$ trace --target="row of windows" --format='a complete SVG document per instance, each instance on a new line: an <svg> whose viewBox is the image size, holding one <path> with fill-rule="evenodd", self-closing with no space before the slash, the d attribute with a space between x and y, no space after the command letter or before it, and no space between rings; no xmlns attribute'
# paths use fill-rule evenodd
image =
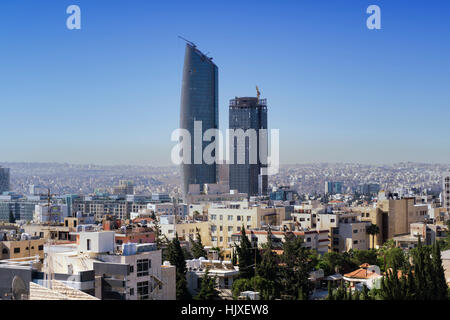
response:
<svg viewBox="0 0 450 320"><path fill-rule="evenodd" d="M213 214L210 215L210 220L217 220L217 215ZM244 221L244 216L237 215L237 221ZM227 218L228 221L232 221L234 220L234 216L232 215L228 215ZM251 216L246 216L247 223L251 221ZM223 215L220 215L219 218L220 221L223 221Z"/></svg>
<svg viewBox="0 0 450 320"><path fill-rule="evenodd" d="M149 270L151 267L151 260L147 259L139 259L141 260L137 260L137 275L138 277L145 276L149 275Z"/></svg>
<svg viewBox="0 0 450 320"><path fill-rule="evenodd" d="M213 242L217 241L218 238L216 236L212 236L211 239ZM219 242L221 243L223 242L223 238L221 235L219 238ZM228 237L227 240L228 243L231 243L232 240L231 237Z"/></svg>
<svg viewBox="0 0 450 320"><path fill-rule="evenodd" d="M17 247L13 249L13 251L16 255L17 254L21 252L20 247ZM5 248L2 250L2 254L8 254L8 250L9 249ZM38 248L39 251L43 251L43 245L39 245ZM30 250L29 247L26 247L25 249L26 251ZM32 245L31 250L34 250L34 246L33 247Z"/></svg>
<svg viewBox="0 0 450 320"><path fill-rule="evenodd" d="M228 226L227 229L228 232L230 233L234 232L234 227L230 226ZM217 226L213 225L212 227L211 225L211 232L216 232L217 230ZM238 232L242 231L241 230L241 227L239 226L236 227L237 231ZM223 229L223 226L219 226L219 229L222 233ZM247 225L246 228L249 229L252 227L249 225Z"/></svg>

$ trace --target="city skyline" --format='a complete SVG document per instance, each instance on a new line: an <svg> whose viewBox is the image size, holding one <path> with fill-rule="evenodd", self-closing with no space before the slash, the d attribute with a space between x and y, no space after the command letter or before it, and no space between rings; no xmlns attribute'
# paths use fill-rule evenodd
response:
<svg viewBox="0 0 450 320"><path fill-rule="evenodd" d="M170 165L170 133L178 127L182 66L184 42L176 37L181 35L194 42L220 65L219 98L220 129L227 128L228 101L236 96L253 96L257 84L271 107L270 128L280 128L280 164L325 162L392 163L403 161L445 163L450 156L450 149L446 145L449 94L445 87L450 66L447 56L450 52L450 45L443 40L450 27L445 17L446 2L427 3L423 1L399 2L377 1L382 13L382 30L368 30L365 24L368 1L349 1L344 3L304 1L300 3L289 1L281 5L268 1L253 3L221 2L205 5L205 1L156 3L137 0L132 8L121 1L106 5L79 0L83 18L82 30L69 32L65 27L67 1L56 5L52 2L5 1L0 4L0 38L9 43L9 49L0 51L0 58L7 62L0 78L0 84L5 89L0 98L2 117L7 120L0 129L0 134L6 138L2 145L1 162L64 162L73 163ZM13 119L21 119L20 128ZM235 20L233 26L225 22Z"/></svg>

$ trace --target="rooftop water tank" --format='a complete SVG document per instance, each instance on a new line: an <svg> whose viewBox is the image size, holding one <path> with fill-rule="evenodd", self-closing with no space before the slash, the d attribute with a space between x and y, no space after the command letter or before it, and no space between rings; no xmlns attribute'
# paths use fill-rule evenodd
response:
<svg viewBox="0 0 450 320"><path fill-rule="evenodd" d="M128 256L136 254L137 248L135 243L124 243L122 246L122 251L124 256Z"/></svg>
<svg viewBox="0 0 450 320"><path fill-rule="evenodd" d="M22 233L21 236L21 238L19 238L23 241L24 240L29 240L31 239L30 235L26 233Z"/></svg>

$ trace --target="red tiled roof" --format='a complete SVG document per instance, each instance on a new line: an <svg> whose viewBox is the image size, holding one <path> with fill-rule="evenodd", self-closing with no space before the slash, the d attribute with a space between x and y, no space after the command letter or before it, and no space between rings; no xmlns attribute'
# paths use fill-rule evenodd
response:
<svg viewBox="0 0 450 320"><path fill-rule="evenodd" d="M367 279L371 278L375 276L380 276L374 271L369 271L365 268L361 268L346 274L344 274L344 277L350 278L363 279Z"/></svg>

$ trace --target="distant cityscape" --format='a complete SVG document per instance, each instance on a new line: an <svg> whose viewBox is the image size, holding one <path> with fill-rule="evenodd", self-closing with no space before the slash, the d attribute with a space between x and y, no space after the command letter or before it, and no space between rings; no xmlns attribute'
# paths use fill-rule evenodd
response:
<svg viewBox="0 0 450 320"><path fill-rule="evenodd" d="M11 190L20 194L28 194L31 185L51 188L52 193L61 194L91 194L96 190L110 190L122 180L130 180L134 182L134 189L136 194L166 193L173 197L181 197L182 193L180 186L180 168L175 166L162 167L144 166L112 166L45 163L0 163L3 168L10 168L11 182ZM288 186L300 194L323 194L325 181L341 181L345 192L353 192L359 185L372 183L379 184L382 189L390 190L403 189L414 189L419 191L439 193L442 189L442 177L450 168L448 164L402 163L386 165L348 164L330 163L282 165L279 174L269 177L269 189L281 186Z"/></svg>

